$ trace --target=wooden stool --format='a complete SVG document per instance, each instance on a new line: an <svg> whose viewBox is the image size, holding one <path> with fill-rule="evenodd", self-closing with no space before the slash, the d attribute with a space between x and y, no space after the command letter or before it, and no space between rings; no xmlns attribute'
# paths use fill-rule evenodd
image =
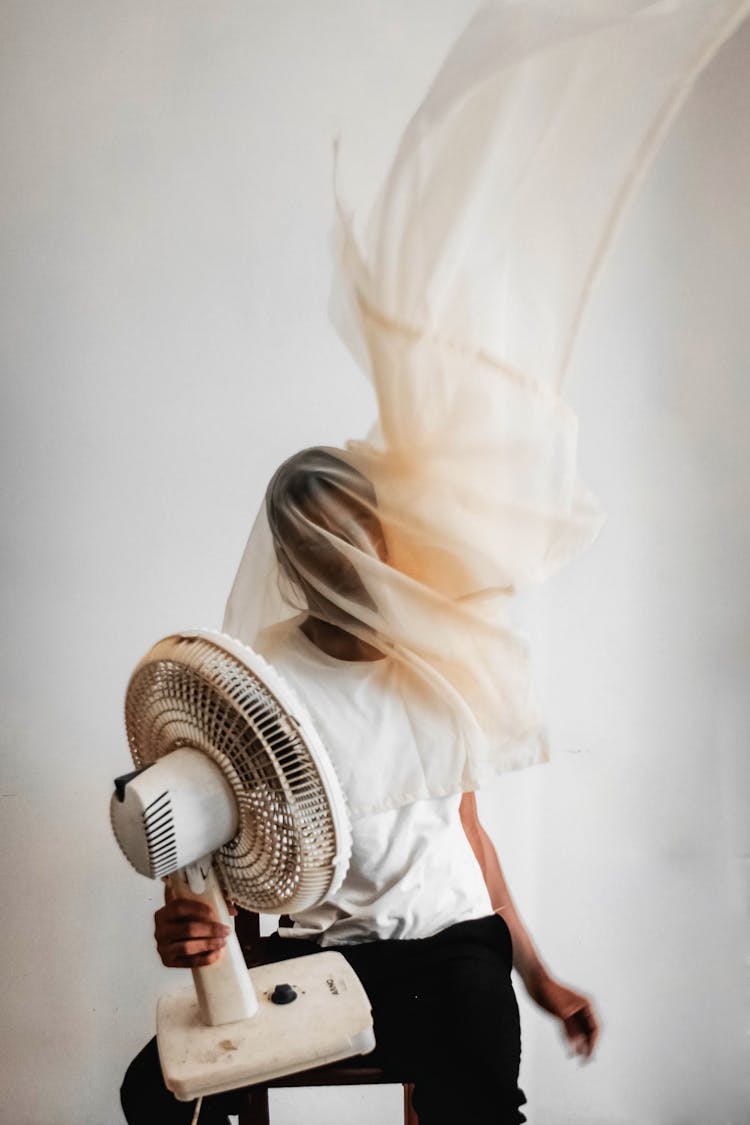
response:
<svg viewBox="0 0 750 1125"><path fill-rule="evenodd" d="M247 1104L239 1113L239 1125L270 1125L268 1094L270 1088L365 1085L389 1083L389 1079L380 1068L366 1065L364 1060L362 1066L343 1066L337 1063L282 1077L265 1084L246 1088ZM271 959L267 954L267 940L260 937L259 916L241 910L236 917L236 930L248 967L268 963ZM413 1084L403 1083L404 1125L419 1125L418 1116L412 1104ZM289 919L283 918L279 921L284 925L291 925Z"/></svg>

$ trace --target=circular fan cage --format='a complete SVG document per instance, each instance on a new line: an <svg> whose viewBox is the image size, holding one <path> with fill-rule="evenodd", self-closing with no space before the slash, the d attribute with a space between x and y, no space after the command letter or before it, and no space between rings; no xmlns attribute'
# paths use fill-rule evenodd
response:
<svg viewBox="0 0 750 1125"><path fill-rule="evenodd" d="M323 900L342 882L352 846L345 798L329 758L306 712L278 675L255 651L221 634L204 631L170 636L157 643L135 669L127 690L125 712L127 734L134 763L141 768L182 747L202 751L217 764L234 791L240 813L237 834L214 854L214 862L227 897L245 909L257 912L291 914Z"/></svg>

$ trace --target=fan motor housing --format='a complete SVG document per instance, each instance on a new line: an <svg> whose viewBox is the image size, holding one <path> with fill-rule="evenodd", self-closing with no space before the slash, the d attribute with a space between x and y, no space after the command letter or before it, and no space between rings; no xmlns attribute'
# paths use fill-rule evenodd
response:
<svg viewBox="0 0 750 1125"><path fill-rule="evenodd" d="M153 764L117 781L110 808L113 831L124 854L139 873L154 878L163 877L214 852L233 838L237 831L239 815L234 792L217 765L203 753L195 749L183 748L175 750Z"/></svg>

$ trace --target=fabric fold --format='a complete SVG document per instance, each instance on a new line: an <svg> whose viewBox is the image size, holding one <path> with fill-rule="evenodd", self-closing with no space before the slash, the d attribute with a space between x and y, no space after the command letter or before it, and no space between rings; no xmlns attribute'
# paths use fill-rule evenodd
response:
<svg viewBox="0 0 750 1125"><path fill-rule="evenodd" d="M661 0L652 4L605 0L502 0L482 6L450 53L405 132L361 240L342 201L338 199L331 318L374 387L379 417L367 437L298 462L319 478L319 500L291 504L285 533L298 545L279 564L278 531L261 512L237 575L225 618L225 629L253 645L262 630L298 612L311 612L356 635L419 678L436 699L449 699L462 731L450 771L439 754L425 782L430 793L445 794L452 786L477 787L490 773L540 760L547 754L543 725L533 703L526 646L505 623L509 600L519 591L545 580L592 542L603 520L597 501L577 475L577 418L562 396L570 358L594 284L626 208L694 80L750 10L749 0ZM383 548L370 549L356 529L367 526ZM333 573L347 577L348 594L336 588ZM301 556L313 547L319 555L315 566ZM303 581L286 581L291 568Z"/></svg>

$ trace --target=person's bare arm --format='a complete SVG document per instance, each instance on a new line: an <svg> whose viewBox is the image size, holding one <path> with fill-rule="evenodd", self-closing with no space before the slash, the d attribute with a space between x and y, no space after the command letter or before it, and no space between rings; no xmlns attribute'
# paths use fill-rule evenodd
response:
<svg viewBox="0 0 750 1125"><path fill-rule="evenodd" d="M475 793L464 793L460 805L460 815L464 830L481 869L489 894L493 911L503 917L510 931L513 945L513 965L521 977L527 990L531 992L538 980L547 975L547 971L515 907L507 887L494 846L479 821Z"/></svg>
<svg viewBox="0 0 750 1125"><path fill-rule="evenodd" d="M493 910L505 920L511 935L513 950L513 965L518 972L530 997L540 1006L561 1021L565 1035L574 1053L587 1058L591 1056L599 1035L599 1023L590 1000L585 996L555 980L544 964L512 900L493 843L479 822L475 793L464 793L460 805L460 815L464 830L481 869L489 894Z"/></svg>

